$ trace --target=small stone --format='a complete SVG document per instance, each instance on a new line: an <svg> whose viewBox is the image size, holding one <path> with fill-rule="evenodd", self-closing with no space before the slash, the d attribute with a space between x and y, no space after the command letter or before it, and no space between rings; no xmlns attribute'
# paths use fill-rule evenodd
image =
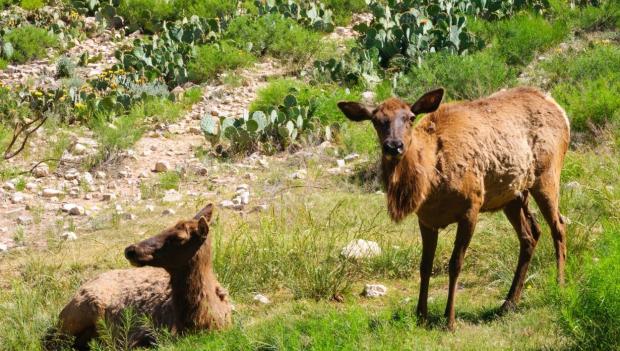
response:
<svg viewBox="0 0 620 351"><path fill-rule="evenodd" d="M156 162L154 170L158 173L165 172L169 171L171 169L170 164L166 161L159 161L157 162Z"/></svg>
<svg viewBox="0 0 620 351"><path fill-rule="evenodd" d="M77 155L81 155L85 154L87 149L84 145L77 143L73 148L73 154Z"/></svg>
<svg viewBox="0 0 620 351"><path fill-rule="evenodd" d="M47 188L42 191L42 196L46 198L50 198L60 196L62 193L62 191L56 189L48 188Z"/></svg>
<svg viewBox="0 0 620 351"><path fill-rule="evenodd" d="M267 204L260 204L258 205L253 207L252 211L250 212L263 212L269 209Z"/></svg>
<svg viewBox="0 0 620 351"><path fill-rule="evenodd" d="M73 198L78 198L80 195L80 189L78 188L72 188L71 190L70 188L68 195Z"/></svg>
<svg viewBox="0 0 620 351"><path fill-rule="evenodd" d="M202 131L200 127L192 126L189 129L189 133L198 135L202 134Z"/></svg>
<svg viewBox="0 0 620 351"><path fill-rule="evenodd" d="M33 175L37 178L41 178L46 177L49 175L49 167L47 164L43 163L41 163L32 171Z"/></svg>
<svg viewBox="0 0 620 351"><path fill-rule="evenodd" d="M149 172L145 171L142 171L138 176L138 178L148 178L149 176Z"/></svg>
<svg viewBox="0 0 620 351"><path fill-rule="evenodd" d="M253 298L254 301L261 304L267 304L271 303L270 299L266 296L261 294L256 294Z"/></svg>
<svg viewBox="0 0 620 351"><path fill-rule="evenodd" d="M105 201L110 201L116 199L116 195L113 193L104 193L102 196L102 200Z"/></svg>
<svg viewBox="0 0 620 351"><path fill-rule="evenodd" d="M245 205L249 204L250 194L250 193L246 191L247 192L242 192L242 193L238 195L239 199L241 204Z"/></svg>
<svg viewBox="0 0 620 351"><path fill-rule="evenodd" d="M337 162L337 167L341 168L345 166L345 160L343 159L338 159Z"/></svg>
<svg viewBox="0 0 620 351"><path fill-rule="evenodd" d="M362 258L369 258L379 256L381 253L381 249L377 243L373 241L369 241L361 239L350 241L341 251L341 255L347 258L361 259Z"/></svg>
<svg viewBox="0 0 620 351"><path fill-rule="evenodd" d="M581 184L579 182L575 181L571 181L567 183L563 186L567 189L576 190L581 188Z"/></svg>
<svg viewBox="0 0 620 351"><path fill-rule="evenodd" d="M269 167L269 163L265 160L264 159L260 159L258 162L263 168L267 168Z"/></svg>
<svg viewBox="0 0 620 351"><path fill-rule="evenodd" d="M346 162L350 162L354 160L359 158L360 156L360 155L356 153L352 153L344 157L344 161Z"/></svg>
<svg viewBox="0 0 620 351"><path fill-rule="evenodd" d="M84 199L87 200L92 200L93 196L91 193L87 193L84 195Z"/></svg>
<svg viewBox="0 0 620 351"><path fill-rule="evenodd" d="M256 181L258 178L255 174L251 173L246 173L244 177L244 178L249 180L252 181Z"/></svg>
<svg viewBox="0 0 620 351"><path fill-rule="evenodd" d="M127 220L136 220L137 218L138 217L134 214L129 213L125 213L123 216L124 219Z"/></svg>
<svg viewBox="0 0 620 351"><path fill-rule="evenodd" d="M383 296L387 294L387 289L384 285L378 284L366 284L362 293L363 296L371 298L374 298Z"/></svg>
<svg viewBox="0 0 620 351"><path fill-rule="evenodd" d="M123 205L117 204L115 206L115 212L118 214L122 214L124 212L122 206Z"/></svg>
<svg viewBox="0 0 620 351"><path fill-rule="evenodd" d="M73 180L78 178L79 177L79 173L75 168L71 168L65 173L64 178L67 180Z"/></svg>
<svg viewBox="0 0 620 351"><path fill-rule="evenodd" d="M77 236L75 232L67 231L68 232L63 232L60 237L64 240L69 241L73 241L77 239Z"/></svg>
<svg viewBox="0 0 620 351"><path fill-rule="evenodd" d="M94 184L94 178L91 173L87 172L85 172L81 175L80 179L80 183L90 185Z"/></svg>
<svg viewBox="0 0 620 351"><path fill-rule="evenodd" d="M208 168L204 166L200 166L196 168L196 174L202 176L207 176L208 174Z"/></svg>
<svg viewBox="0 0 620 351"><path fill-rule="evenodd" d="M249 191L249 185L247 184L240 184L236 187L236 191L245 190L245 191Z"/></svg>
<svg viewBox="0 0 620 351"><path fill-rule="evenodd" d="M33 182L28 182L25 187L28 190L32 192L35 192L37 189L37 184Z"/></svg>
<svg viewBox="0 0 620 351"><path fill-rule="evenodd" d="M166 209L161 213L164 215L174 215L176 212L172 209Z"/></svg>
<svg viewBox="0 0 620 351"><path fill-rule="evenodd" d="M106 177L106 173L102 171L97 171L95 174L95 178L100 179L105 179Z"/></svg>
<svg viewBox="0 0 620 351"><path fill-rule="evenodd" d="M155 208L155 206L151 205L146 205L145 208L146 211L149 212L154 212Z"/></svg>
<svg viewBox="0 0 620 351"><path fill-rule="evenodd" d="M232 208L236 205L235 204L233 201L229 200L224 200L220 202L219 206L222 208Z"/></svg>
<svg viewBox="0 0 620 351"><path fill-rule="evenodd" d="M128 178L130 175L128 171L122 170L124 171L119 171L118 174L119 178Z"/></svg>
<svg viewBox="0 0 620 351"><path fill-rule="evenodd" d="M361 94L361 102L367 105L373 105L375 102L375 93L371 91L366 91Z"/></svg>
<svg viewBox="0 0 620 351"><path fill-rule="evenodd" d="M307 174L307 171L303 169L302 169L293 173L291 176L292 179L298 179L302 180L306 178Z"/></svg>
<svg viewBox="0 0 620 351"><path fill-rule="evenodd" d="M11 203L15 204L19 204L24 202L25 198L24 196L21 192L17 192L12 194L10 199Z"/></svg>
<svg viewBox="0 0 620 351"><path fill-rule="evenodd" d="M8 191L14 191L15 189L15 184L12 182L8 181L4 183L3 188L4 189Z"/></svg>
<svg viewBox="0 0 620 351"><path fill-rule="evenodd" d="M33 218L29 216L25 215L23 215L18 217L17 218L17 223L21 225L29 225L33 223Z"/></svg>
<svg viewBox="0 0 620 351"><path fill-rule="evenodd" d="M176 202L181 201L182 197L182 195L177 191L173 189L170 189L165 192L163 199L164 202Z"/></svg>
<svg viewBox="0 0 620 351"><path fill-rule="evenodd" d="M8 245L4 244L5 243L0 243L0 252L4 252L8 251Z"/></svg>

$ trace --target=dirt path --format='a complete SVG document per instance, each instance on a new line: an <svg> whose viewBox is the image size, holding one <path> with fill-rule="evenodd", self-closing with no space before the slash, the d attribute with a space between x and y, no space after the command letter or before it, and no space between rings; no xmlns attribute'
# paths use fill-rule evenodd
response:
<svg viewBox="0 0 620 351"><path fill-rule="evenodd" d="M173 209L188 197L195 197L206 191L191 182L183 185L183 192L170 191L165 195L163 203L158 200L142 200L141 183L148 187L156 184L158 175L155 170L157 162L164 168L199 177L209 177L210 171L196 155L196 150L210 148L200 130L200 120L204 115L237 117L242 115L260 88L266 85L268 77L286 75L284 68L275 61L266 60L238 73L243 85L236 87L217 84L203 86L203 99L194 105L178 122L157 126L134 145L133 149L127 151L119 163L105 166L93 174L60 167L56 173L40 177L28 176L6 182L0 192L0 251L27 245L45 245L46 237L59 235L71 241L82 230L89 228L89 224L100 212L111 209L118 212L125 221L135 219L132 210L142 213L144 209L161 212L166 209ZM77 159L98 147L93 139L76 136L63 156L64 160ZM18 190L26 182L25 190Z"/></svg>

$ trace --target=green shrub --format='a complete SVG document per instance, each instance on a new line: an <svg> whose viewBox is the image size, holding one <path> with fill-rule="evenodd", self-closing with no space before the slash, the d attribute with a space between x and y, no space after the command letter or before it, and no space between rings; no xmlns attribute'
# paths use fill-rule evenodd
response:
<svg viewBox="0 0 620 351"><path fill-rule="evenodd" d="M46 54L46 48L55 47L58 45L58 40L56 36L48 32L44 29L29 25L16 28L5 35L1 40L5 43L10 43L13 49L12 55L7 58L14 62L23 63L33 59L43 58ZM7 56L6 51L3 55Z"/></svg>
<svg viewBox="0 0 620 351"><path fill-rule="evenodd" d="M169 190L173 189L178 190L180 181L181 180L180 175L177 171L169 171L159 175L159 186L160 188L165 190Z"/></svg>
<svg viewBox="0 0 620 351"><path fill-rule="evenodd" d="M597 126L603 126L608 122L616 123L620 122L620 80L604 78L600 78L595 80L586 80L582 84L562 83L557 86L553 89L553 95L565 109L571 121L572 128L579 130L585 130L590 122Z"/></svg>
<svg viewBox="0 0 620 351"><path fill-rule="evenodd" d="M196 82L203 82L217 77L217 74L225 70L229 70L250 65L256 60L252 55L245 51L237 48L225 42L218 44L209 44L197 48L196 53L188 65L190 79Z"/></svg>
<svg viewBox="0 0 620 351"><path fill-rule="evenodd" d="M58 60L56 67L56 76L59 78L67 78L73 76L75 71L75 63L68 57L63 57Z"/></svg>
<svg viewBox="0 0 620 351"><path fill-rule="evenodd" d="M503 62L489 51L485 50L468 56L458 56L447 54L430 54L420 67L414 68L405 76L397 82L396 94L413 102L424 93L439 86L443 86L446 90L447 97L454 100L473 99L488 95L502 88L514 85L516 81L516 71Z"/></svg>
<svg viewBox="0 0 620 351"><path fill-rule="evenodd" d="M6 59L0 58L0 70L6 69L8 65L8 61L4 60Z"/></svg>
<svg viewBox="0 0 620 351"><path fill-rule="evenodd" d="M620 226L616 224L607 224L605 233L598 246L595 257L586 257L584 261L571 267L572 273L581 277L576 279L561 293L562 313L563 326L576 342L578 350L620 350L620 328L617 323L620 315L620 275L617 271L620 266Z"/></svg>
<svg viewBox="0 0 620 351"><path fill-rule="evenodd" d="M122 0L117 10L119 15L124 19L131 30L141 29L147 32L154 33L159 31L164 21L170 21L176 19L177 15L172 1L164 0Z"/></svg>
<svg viewBox="0 0 620 351"><path fill-rule="evenodd" d="M17 2L16 0L0 0L0 9L2 9L11 5Z"/></svg>
<svg viewBox="0 0 620 351"><path fill-rule="evenodd" d="M44 6L45 4L43 0L21 0L20 3L20 7L30 11L38 9Z"/></svg>
<svg viewBox="0 0 620 351"><path fill-rule="evenodd" d="M184 16L188 17L195 15L206 18L212 18L230 16L234 14L237 7L237 0L174 0L174 6L179 18Z"/></svg>
<svg viewBox="0 0 620 351"><path fill-rule="evenodd" d="M293 63L303 64L309 61L313 57L319 54L325 45L321 42L321 36L317 33L304 28L291 19L284 18L276 14L271 14L256 18L245 16L238 17L232 20L225 35L226 38L233 40L242 48L250 49L254 53L259 56L267 54L280 58Z"/></svg>
<svg viewBox="0 0 620 351"><path fill-rule="evenodd" d="M571 52L567 54L555 56L550 60L542 63L542 67L548 74L552 83L562 82L578 84L587 80L591 80L606 77L620 79L620 47L608 45L597 45L586 49L582 52Z"/></svg>
<svg viewBox="0 0 620 351"><path fill-rule="evenodd" d="M620 28L620 4L616 1L608 1L599 6L589 6L575 10L572 16L578 27L586 31L592 31L611 30Z"/></svg>
<svg viewBox="0 0 620 351"><path fill-rule="evenodd" d="M337 25L345 25L349 23L351 19L351 15L355 13L360 13L367 9L367 6L364 0L324 0L323 2L329 8L333 11L334 21Z"/></svg>
<svg viewBox="0 0 620 351"><path fill-rule="evenodd" d="M486 30L487 36L493 37L492 44L493 50L509 64L514 65L526 65L539 53L562 41L569 34L569 27L562 21L550 22L541 17L525 13L522 13L510 19L491 23Z"/></svg>

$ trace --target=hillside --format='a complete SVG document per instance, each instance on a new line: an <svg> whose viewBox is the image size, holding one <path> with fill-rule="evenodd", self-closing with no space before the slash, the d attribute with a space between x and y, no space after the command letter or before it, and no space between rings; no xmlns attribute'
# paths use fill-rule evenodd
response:
<svg viewBox="0 0 620 351"><path fill-rule="evenodd" d="M127 245L154 235L211 202L218 206L213 225L215 272L234 303L234 327L223 332L177 336L156 329L157 349L278 350L407 350L620 349L620 281L616 273L620 265L620 5L614 0L487 0L329 0L319 1L157 0L0 0L0 277L0 350L39 350L45 332L56 324L58 313L80 285L106 270L130 267L122 252ZM440 230L429 295L429 323L421 326L415 314L419 286L420 232L415 215L396 225L389 219L378 163L381 151L373 125L349 122L335 105L342 100L362 101L373 106L393 95L412 103L425 92L440 86L446 89L445 101L473 100L510 87L531 85L551 94L570 116L571 143L561 175L560 209L568 226L567 285L561 289L555 281L555 253L548 227L532 201L543 232L529 270L521 305L513 312L502 314L498 310L511 284L520 243L502 212L481 214L459 278L455 332L447 331L443 310L447 300L448 268L456 225ZM129 314L121 328L103 324L93 350L123 350L128 348L122 334L143 319ZM373 257L352 260L341 252L346 245L357 238L376 242L382 251ZM381 284L388 289L386 295L370 299L361 294L366 284Z"/></svg>

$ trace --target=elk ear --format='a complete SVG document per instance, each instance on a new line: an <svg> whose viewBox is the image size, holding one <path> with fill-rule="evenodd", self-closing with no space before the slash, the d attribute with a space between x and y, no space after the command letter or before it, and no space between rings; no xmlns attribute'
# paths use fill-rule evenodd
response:
<svg viewBox="0 0 620 351"><path fill-rule="evenodd" d="M369 108L362 104L355 102L348 102L342 101L337 104L340 109L345 115L349 120L358 122L359 121L370 120L372 117L372 112Z"/></svg>
<svg viewBox="0 0 620 351"><path fill-rule="evenodd" d="M444 88L440 88L435 90L428 92L418 99L411 107L411 111L416 115L423 113L428 113L433 112L437 110L442 100L444 93Z"/></svg>
<svg viewBox="0 0 620 351"><path fill-rule="evenodd" d="M207 205L194 216L193 220L198 220L202 217L206 218L207 223L210 223L212 217L213 211L213 205L214 204L210 203Z"/></svg>
<svg viewBox="0 0 620 351"><path fill-rule="evenodd" d="M208 234L209 230L209 228L207 220L205 217L200 217L200 219L198 221L198 235L203 238L206 238Z"/></svg>

